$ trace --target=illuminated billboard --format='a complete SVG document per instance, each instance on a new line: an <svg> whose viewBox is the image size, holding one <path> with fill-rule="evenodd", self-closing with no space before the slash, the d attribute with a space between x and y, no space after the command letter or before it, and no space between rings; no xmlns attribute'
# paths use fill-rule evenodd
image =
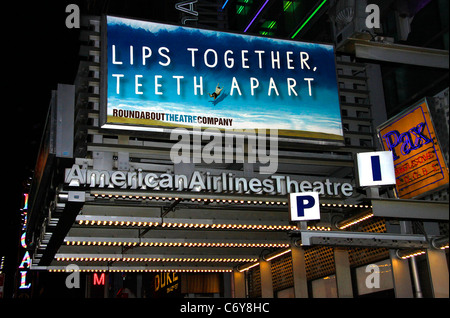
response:
<svg viewBox="0 0 450 318"><path fill-rule="evenodd" d="M277 129L280 136L343 144L343 136L335 62L334 47L330 45L306 43L214 31L108 16L103 19L102 34L101 116L103 128L109 128L163 132L175 127L191 128L246 129Z"/></svg>
<svg viewBox="0 0 450 318"><path fill-rule="evenodd" d="M394 162L396 181L396 188L399 198L405 199L414 198L448 184L449 180L448 168L447 168L438 139L436 135L426 98L415 105L378 127L378 134L384 149L392 151Z"/></svg>

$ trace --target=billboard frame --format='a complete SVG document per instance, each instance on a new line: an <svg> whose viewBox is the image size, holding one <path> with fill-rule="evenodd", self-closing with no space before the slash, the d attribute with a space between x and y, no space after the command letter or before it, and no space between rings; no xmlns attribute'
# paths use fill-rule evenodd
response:
<svg viewBox="0 0 450 318"><path fill-rule="evenodd" d="M126 131L134 133L143 133L170 134L173 129L178 127L169 128L166 126L141 126L137 124L130 124L108 123L107 118L108 82L108 53L107 30L107 17L111 17L127 19L160 24L171 26L177 26L192 29L210 31L229 34L244 35L259 38L268 38L262 36L250 35L240 32L219 31L207 28L199 28L171 23L156 21L145 19L116 15L107 15L103 14L100 20L100 79L99 128L117 132ZM342 135L337 139L298 137L283 135L278 135L277 140L279 142L304 144L312 146L327 146L336 148L345 146L345 140L342 119L342 115L339 113L339 123L342 129ZM208 128L213 128L223 132L227 128L209 127L200 127L200 132L194 127L190 127L186 128L191 135L201 134L201 132ZM303 42L310 44L325 45L333 47L333 59L334 65L336 65L336 48L335 44L315 42ZM338 98L339 112L341 111L340 94L337 71L335 66L336 90ZM239 132L240 128L232 133L237 136L244 135L251 139L252 135L245 132ZM264 138L268 141L274 139L270 135L270 128L264 129L267 132ZM270 37L270 39L279 40L296 43L301 42L282 38ZM254 129L257 131L256 136L258 140L258 129ZM209 133L209 135L214 135L214 133Z"/></svg>

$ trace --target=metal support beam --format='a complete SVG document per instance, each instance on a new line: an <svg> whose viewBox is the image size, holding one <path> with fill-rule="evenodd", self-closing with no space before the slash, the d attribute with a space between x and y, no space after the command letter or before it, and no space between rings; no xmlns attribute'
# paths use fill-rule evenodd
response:
<svg viewBox="0 0 450 318"><path fill-rule="evenodd" d="M336 280L338 296L340 298L353 298L352 284L349 259L348 250L344 249L336 248L334 251L334 256L336 271Z"/></svg>
<svg viewBox="0 0 450 318"><path fill-rule="evenodd" d="M161 218L164 218L169 212L173 211L176 206L182 201L180 200L174 200L176 201L172 202L170 206L166 208L165 207L161 213Z"/></svg>
<svg viewBox="0 0 450 318"><path fill-rule="evenodd" d="M428 48L410 46L388 43L383 43L360 40L354 40L354 48L356 57L373 60L421 66L448 69L449 67L449 52L445 50L432 49Z"/></svg>
<svg viewBox="0 0 450 318"><path fill-rule="evenodd" d="M69 197L68 201L65 205L64 210L58 223L57 230L53 234L45 250L39 263L39 265L49 265L53 259L59 248L63 243L65 237L71 228L80 210L84 204L84 192L69 192Z"/></svg>
<svg viewBox="0 0 450 318"><path fill-rule="evenodd" d="M412 286L408 260L399 259L396 255L394 250L390 250L389 253L392 266L392 270L394 286L395 298L413 298L413 288Z"/></svg>
<svg viewBox="0 0 450 318"><path fill-rule="evenodd" d="M427 258L429 269L431 286L432 288L434 298L449 298L449 272L445 252L444 250L429 249L427 252Z"/></svg>
<svg viewBox="0 0 450 318"><path fill-rule="evenodd" d="M419 271L415 257L411 257L413 258L410 258L410 262L413 280L415 293L416 298L423 298L422 288L421 287L419 275Z"/></svg>
<svg viewBox="0 0 450 318"><path fill-rule="evenodd" d="M414 219L437 220L449 220L449 203L447 202L428 201L410 200L388 199L371 199L373 215L379 217L391 217L405 219Z"/></svg>
<svg viewBox="0 0 450 318"><path fill-rule="evenodd" d="M262 260L260 262L261 284L261 297L264 298L272 298L274 297L273 288L272 276L271 267L271 262Z"/></svg>
<svg viewBox="0 0 450 318"><path fill-rule="evenodd" d="M292 246L291 248L293 276L294 284L294 294L295 298L308 298L308 282L306 273L306 269L305 254L304 249L300 247Z"/></svg>
<svg viewBox="0 0 450 318"><path fill-rule="evenodd" d="M379 233L353 232L341 231L331 231L327 232L321 231L291 231L291 236L301 236L301 241L303 246L317 245L351 247L374 247L378 248L382 247L387 248L409 248L413 249L428 248L429 244L424 236L425 235L401 234Z"/></svg>
<svg viewBox="0 0 450 318"><path fill-rule="evenodd" d="M234 286L234 298L244 298L246 297L245 286L245 272L240 272L236 270L234 272L233 270Z"/></svg>

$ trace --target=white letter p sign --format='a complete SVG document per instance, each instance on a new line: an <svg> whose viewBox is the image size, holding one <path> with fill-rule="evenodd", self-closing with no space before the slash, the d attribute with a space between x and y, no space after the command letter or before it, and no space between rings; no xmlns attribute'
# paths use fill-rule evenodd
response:
<svg viewBox="0 0 450 318"><path fill-rule="evenodd" d="M319 196L318 192L305 192L301 193L291 193L289 199L290 210L291 216L291 221L299 221L316 220L320 219L320 211Z"/></svg>

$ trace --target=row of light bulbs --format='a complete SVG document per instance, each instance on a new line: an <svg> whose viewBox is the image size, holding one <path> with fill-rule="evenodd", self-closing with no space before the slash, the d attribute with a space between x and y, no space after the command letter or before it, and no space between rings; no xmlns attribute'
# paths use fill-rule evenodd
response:
<svg viewBox="0 0 450 318"><path fill-rule="evenodd" d="M190 201L195 202L207 202L226 203L257 204L278 205L285 205L288 203L285 201L273 201L251 200L222 199L216 198L217 199L205 198L191 198ZM184 198L173 197L157 196L133 195L105 194L101 194L95 193L94 196L96 198L100 198L133 199L152 200L152 199L164 201L173 201L184 200Z"/></svg>
<svg viewBox="0 0 450 318"><path fill-rule="evenodd" d="M327 207L352 208L371 208L374 207L370 205L356 204L350 204L332 203L322 203L321 206L323 207Z"/></svg>
<svg viewBox="0 0 450 318"><path fill-rule="evenodd" d="M232 269L108 269L106 270L102 268L96 269L94 268L90 269L68 270L64 268L60 268L56 269L49 269L49 272L129 272L127 273L134 272L138 273L147 272L166 272L189 273L215 273L219 272L221 273L228 272L232 272Z"/></svg>
<svg viewBox="0 0 450 318"><path fill-rule="evenodd" d="M96 241L66 241L66 245L87 246L124 246L131 247L135 246L146 247L259 247L266 247L270 248L272 247L281 248L288 247L291 245L287 243L227 243L219 242L215 243L207 242L139 242L141 243L136 242Z"/></svg>
<svg viewBox="0 0 450 318"><path fill-rule="evenodd" d="M427 252L424 250L418 250L420 251L415 251L410 253L410 254L400 256L401 259L407 259L421 255L425 254Z"/></svg>
<svg viewBox="0 0 450 318"><path fill-rule="evenodd" d="M190 199L191 202L230 203L250 204L254 204L279 205L288 205L287 201L272 201L260 200L224 199L214 198L216 199L208 198L196 198L194 197ZM101 194L95 193L93 197L98 198L135 199L150 200L173 201L184 200L184 198L175 197L157 196L133 195L105 194L106 193ZM371 205L355 204L329 203L322 203L321 206L324 207L354 208L371 208Z"/></svg>
<svg viewBox="0 0 450 318"><path fill-rule="evenodd" d="M216 224L194 223L176 223L166 222L160 223L156 222L134 221L123 221L89 220L78 220L78 225L105 226L126 226L135 227L133 226L142 227L156 227L158 226L170 228L201 228L220 229L265 230L278 230L285 231L298 230L299 228L294 225L272 225L250 224ZM308 230L331 231L331 227L317 226L308 226Z"/></svg>
<svg viewBox="0 0 450 318"><path fill-rule="evenodd" d="M76 261L97 262L116 262L120 261L127 262L199 262L216 263L247 262L254 262L258 260L258 258L202 258L194 257L196 258L184 257L175 258L167 257L158 258L144 257L56 257L56 261L68 261L72 262Z"/></svg>
<svg viewBox="0 0 450 318"><path fill-rule="evenodd" d="M397 252L397 256L402 259L407 259L418 256L423 255L426 253L426 250L415 250L408 253L405 252L401 253ZM447 244L443 246L438 249L444 250L449 248L449 245Z"/></svg>
<svg viewBox="0 0 450 318"><path fill-rule="evenodd" d="M133 226L142 227L156 227L158 226L170 228L194 228L227 229L240 229L263 230L283 230L287 231L292 230L296 230L299 228L297 226L289 225L272 225L250 224L216 224L194 223L178 223L166 222L160 223L156 222L134 221L117 221L95 220L79 220L78 223L80 225L103 226L126 226L135 227Z"/></svg>
<svg viewBox="0 0 450 318"><path fill-rule="evenodd" d="M157 222L153 222L137 221L139 222L133 221L116 221L96 220L79 220L78 223L80 225L97 225L102 226L100 225L107 226L129 226L148 227L157 226L160 224Z"/></svg>
<svg viewBox="0 0 450 318"><path fill-rule="evenodd" d="M190 223L162 223L161 226L171 228L169 227L178 228L200 228L223 229L234 229L265 230L281 230L286 231L299 229L297 226L289 225L272 225L250 224L212 224Z"/></svg>

